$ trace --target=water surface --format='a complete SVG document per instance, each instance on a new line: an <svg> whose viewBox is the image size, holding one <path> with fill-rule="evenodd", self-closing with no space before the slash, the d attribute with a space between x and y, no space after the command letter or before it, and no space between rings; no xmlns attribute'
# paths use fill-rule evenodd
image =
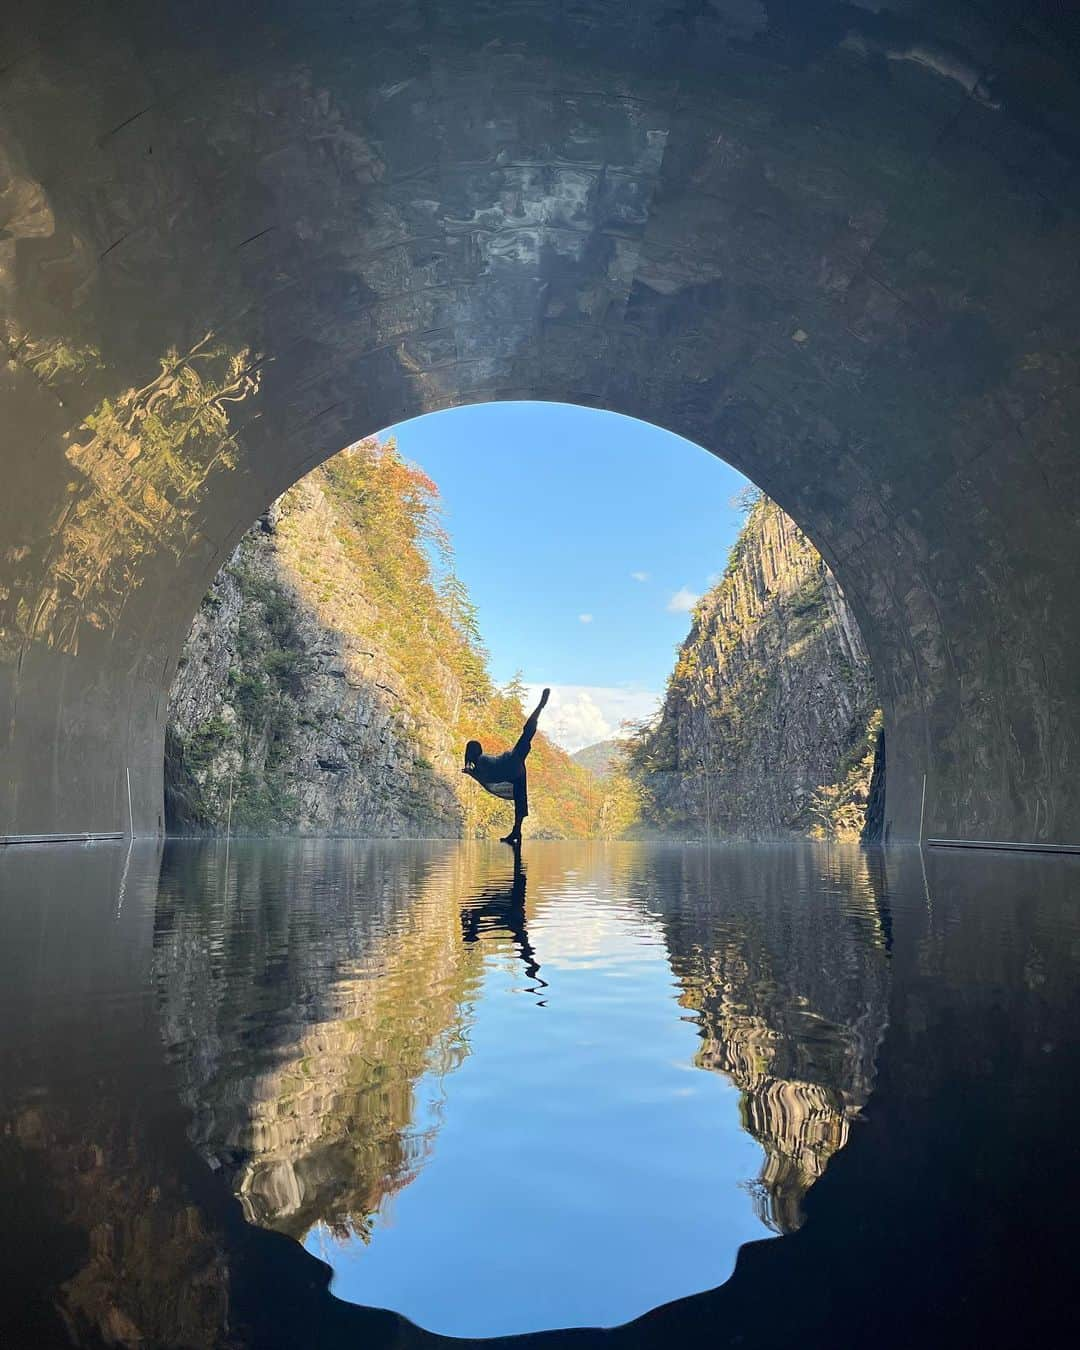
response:
<svg viewBox="0 0 1080 1350"><path fill-rule="evenodd" d="M886 1016L887 953L868 878L852 874L840 904L802 867L790 879L800 893L796 953L750 878L714 877L703 852L635 847L534 844L523 859L485 845L322 846L250 851L240 865L235 892L159 913L154 962L169 1050L195 1118L191 1140L212 1167L223 1170L250 1221L288 1233L333 1267L338 1297L397 1310L426 1328L454 1335L493 1335L577 1325L611 1325L727 1279L742 1243L799 1226L801 1198L835 1153L872 1089L873 1056ZM192 851L188 866L213 869L215 856ZM208 880L182 882L185 891L211 890Z"/></svg>
<svg viewBox="0 0 1080 1350"><path fill-rule="evenodd" d="M27 1295L0 1303L0 1327L17 1343L133 1344L305 1344L329 1316L301 1248L332 1267L332 1293L349 1304L389 1309L434 1332L469 1337L626 1322L650 1310L723 1285L743 1252L777 1251L783 1268L808 1281L817 1242L828 1245L828 1297L861 1265L872 1284L876 1246L968 1217L981 1271L1003 1261L999 1190L1030 1195L1030 1146L1068 1112L1061 1074L1075 1059L1076 867L879 855L829 846L699 847L530 843L517 866L509 849L478 843L253 842L0 853L3 1041L0 1163L10 1267ZM400 1339L402 1323L372 1323L367 1340ZM869 1166L844 1219L845 1182ZM988 1078L1006 1095L973 1109ZM918 1179L937 1168L950 1179L934 1191ZM758 1313L782 1321L788 1310L768 1298ZM811 1284L801 1315L810 1321L821 1283ZM734 1307L747 1280L720 1291Z"/></svg>

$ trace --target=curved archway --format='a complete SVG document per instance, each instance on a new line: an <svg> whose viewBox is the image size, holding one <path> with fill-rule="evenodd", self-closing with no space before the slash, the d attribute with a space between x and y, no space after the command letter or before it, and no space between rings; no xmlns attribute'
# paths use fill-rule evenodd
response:
<svg viewBox="0 0 1080 1350"><path fill-rule="evenodd" d="M0 115L5 225L0 286L9 358L1 379L9 439L0 638L3 757L0 834L158 828L164 698L190 613L246 522L308 467L356 437L427 410L480 399L543 398L603 407L656 422L718 452L769 492L811 535L848 594L873 659L891 743L887 815L894 839L918 833L924 779L926 833L1039 840L1066 839L1080 803L1069 765L1080 751L1076 698L1075 495L1077 148L1068 127L1080 93L1073 57L1050 24L1015 23L1005 8L950 4L932 27L905 14L837 4L585 5L555 17L539 3L492 16L481 4L321 6L317 15L288 0L260 19L207 7L184 22L158 4L81 12L51 0L15 25Z"/></svg>

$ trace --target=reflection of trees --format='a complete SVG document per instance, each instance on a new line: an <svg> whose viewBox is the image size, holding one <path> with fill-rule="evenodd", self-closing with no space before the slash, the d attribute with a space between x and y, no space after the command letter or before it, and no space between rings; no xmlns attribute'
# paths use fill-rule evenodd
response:
<svg viewBox="0 0 1080 1350"><path fill-rule="evenodd" d="M888 915L872 860L857 850L812 850L781 848L716 852L672 850L647 857L641 881L629 883L644 897L657 896L672 966L683 988L679 1003L696 1014L702 1040L696 1065L725 1074L742 1091L742 1125L764 1148L765 1160L754 1191L761 1220L780 1232L792 1232L802 1224L802 1198L847 1141L851 1123L865 1105L873 1088L875 1052L886 1027L888 990Z"/></svg>
<svg viewBox="0 0 1080 1350"><path fill-rule="evenodd" d="M214 852L182 850L165 864L155 960L166 1034L181 1058L185 1097L193 1112L192 1141L214 1167L223 1167L250 1220L300 1237L317 1221L364 1236L371 1216L386 1196L408 1184L430 1151L439 1119L424 1120L414 1091L421 1076L449 1074L468 1052L464 1034L478 967L463 945L457 899L471 887L477 856L467 848L442 852L398 846L363 846L318 853L325 892L312 899L310 874L288 862L297 852L242 848L232 859L234 899L245 918L168 906L168 896L190 889L176 869L186 858L212 868Z"/></svg>
<svg viewBox="0 0 1080 1350"><path fill-rule="evenodd" d="M300 1237L316 1222L362 1236L385 1198L408 1183L429 1155L439 1120L415 1100L418 1080L451 1072L467 1053L465 1034L479 975L476 941L512 944L532 980L539 975L526 927L524 874L506 857L471 848L312 844L298 848L242 847L232 854L224 899L221 849L178 848L163 865L155 960L165 1033L180 1061L194 1144L211 1165L223 1170L250 1220ZM702 851L597 845L571 859L591 890L634 895L661 922L685 1006L701 1027L697 1066L723 1073L742 1091L742 1123L766 1153L755 1188L762 1220L781 1232L800 1226L802 1198L840 1147L873 1088L874 1054L886 1022L888 917L865 856L854 850L725 850L708 863ZM561 850L538 848L528 861L535 892L555 895L564 883ZM201 909L171 896L218 895Z"/></svg>
<svg viewBox="0 0 1080 1350"><path fill-rule="evenodd" d="M139 579L142 560L164 546L179 558L190 542L192 516L213 474L234 468L234 433L230 427L230 407L258 392L259 374L250 352L212 344L210 334L185 354L171 348L159 361L160 372L148 385L99 402L75 434L88 433L64 451L74 474L67 499L50 530L52 541L35 603L21 599L15 625L23 633L74 654L82 625L110 632ZM25 364L44 380L78 362L89 362L94 353L25 339L20 348Z"/></svg>

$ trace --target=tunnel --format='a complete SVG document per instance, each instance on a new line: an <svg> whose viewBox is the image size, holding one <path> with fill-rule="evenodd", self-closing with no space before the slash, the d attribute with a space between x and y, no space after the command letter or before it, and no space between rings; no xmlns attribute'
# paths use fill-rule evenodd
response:
<svg viewBox="0 0 1080 1350"><path fill-rule="evenodd" d="M793 0L275 0L229 4L43 0L0 17L0 303L4 327L0 520L0 837L160 832L166 695L194 610L246 526L304 472L357 438L429 411L482 400L554 400L628 413L698 442L748 475L805 529L844 587L872 658L889 743L886 837L1070 843L1080 802L1079 600L1080 258L1080 51L1065 8L1045 3Z"/></svg>

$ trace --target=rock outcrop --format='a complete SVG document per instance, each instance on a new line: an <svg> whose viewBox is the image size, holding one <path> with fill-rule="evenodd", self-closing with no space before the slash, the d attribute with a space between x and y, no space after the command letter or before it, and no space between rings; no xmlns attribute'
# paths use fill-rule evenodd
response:
<svg viewBox="0 0 1080 1350"><path fill-rule="evenodd" d="M755 499L722 579L699 601L656 720L631 746L630 766L642 789L644 825L661 831L761 839L797 833L817 837L858 837L864 826L881 720L869 660L855 621L835 579L807 537L770 499Z"/></svg>
<svg viewBox="0 0 1080 1350"><path fill-rule="evenodd" d="M312 833L412 834L459 835L464 814L448 779L457 753L452 728L433 716L420 722L402 705L398 677L381 650L366 645L353 633L326 625L307 596L301 558L315 547L334 557L336 517L321 481L311 475L278 501L243 538L226 567L218 574L195 619L172 690L166 754L166 804L168 828L179 831L218 829L228 821L233 829L252 831L291 829ZM462 694L451 671L440 674L448 702L459 702Z"/></svg>

